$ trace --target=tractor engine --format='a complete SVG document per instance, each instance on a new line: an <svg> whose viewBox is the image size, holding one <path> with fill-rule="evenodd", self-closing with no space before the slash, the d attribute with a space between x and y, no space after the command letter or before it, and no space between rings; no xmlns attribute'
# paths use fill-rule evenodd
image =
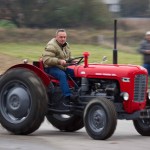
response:
<svg viewBox="0 0 150 150"><path fill-rule="evenodd" d="M114 99L115 97L115 101L118 96L120 92L119 89L121 89L117 86L119 86L117 82L118 81L106 79L102 79L86 78L82 78L81 83L81 96L88 95L92 96L93 97L99 97L97 96L103 97L107 97L109 99Z"/></svg>

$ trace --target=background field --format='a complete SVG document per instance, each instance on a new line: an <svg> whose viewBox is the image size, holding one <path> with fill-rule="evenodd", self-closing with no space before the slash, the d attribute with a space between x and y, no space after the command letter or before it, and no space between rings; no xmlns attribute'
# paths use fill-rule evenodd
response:
<svg viewBox="0 0 150 150"><path fill-rule="evenodd" d="M38 60L41 56L44 50L45 44L45 43L40 44L22 43L0 43L0 73L2 73L6 70L13 65L20 63L22 63L23 59L28 59L29 63L32 63L33 60ZM89 62L95 62L100 63L102 59L103 56L107 56L108 60L106 63L110 64L114 61L112 59L113 49L107 48L105 46L103 47L99 45L93 45L79 44L81 45L76 44L72 44L70 45L72 53L72 54L75 58L75 56L80 56L84 53L83 52L87 51L90 53ZM133 53L123 50L125 51L122 51L118 50L118 63L123 64L129 64L142 65L142 56L139 54L135 52ZM150 82L149 85L150 87Z"/></svg>
<svg viewBox="0 0 150 150"><path fill-rule="evenodd" d="M50 39L54 37L56 30L57 29L29 29L25 28L9 29L0 28L0 53L7 54L16 57L20 59L28 58L30 61L35 60L36 60L41 56L43 51L46 44ZM112 54L114 38L113 26L112 25L112 29L107 30L103 30L91 28L70 29L66 29L68 34L68 41L70 45L72 51L72 55L75 56L81 56L84 51L86 51L90 52L90 62L100 62L102 58L104 55L108 57L108 59L107 63L112 63ZM118 24L117 38L118 58L118 63L125 64L132 64L141 65L142 63L142 57L137 51L140 42L143 38L145 33L146 28L134 29L133 27L128 30L123 26L121 21L119 21Z"/></svg>
<svg viewBox="0 0 150 150"><path fill-rule="evenodd" d="M0 53L2 54L6 54L20 59L21 60L27 58L29 61L38 60L40 56L41 57L43 50L44 52L45 43L40 44L18 43L0 43ZM79 44L81 45L75 44L70 44L70 46L72 53L73 56L80 56L84 53L82 52L88 51L90 54L89 61L92 62L101 62L103 56L107 56L108 58L107 64L108 63L112 63L112 55L113 49L108 48L97 45L93 45ZM123 51L118 50L118 63L125 64L132 64L141 65L142 63L142 59L140 54L136 53L131 53Z"/></svg>

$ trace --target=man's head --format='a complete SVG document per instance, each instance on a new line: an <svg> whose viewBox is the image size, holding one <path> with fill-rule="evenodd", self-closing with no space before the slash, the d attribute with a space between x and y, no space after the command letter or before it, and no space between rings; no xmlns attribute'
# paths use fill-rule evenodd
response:
<svg viewBox="0 0 150 150"><path fill-rule="evenodd" d="M56 32L56 37L55 37L58 43L62 44L62 45L66 42L67 36L67 34L65 30L63 29L58 29Z"/></svg>
<svg viewBox="0 0 150 150"><path fill-rule="evenodd" d="M146 40L150 41L150 31L147 31L145 35Z"/></svg>

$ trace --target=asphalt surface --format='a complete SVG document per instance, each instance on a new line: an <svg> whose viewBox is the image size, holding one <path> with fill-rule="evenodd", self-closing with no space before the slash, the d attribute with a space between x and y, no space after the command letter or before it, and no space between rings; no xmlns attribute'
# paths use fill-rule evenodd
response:
<svg viewBox="0 0 150 150"><path fill-rule="evenodd" d="M134 127L132 123L132 121L118 121L117 129L116 130L112 137L104 141L94 140L89 137L84 128L76 132L69 133L67 132L61 132L54 128L46 121L45 121L37 131L30 135L24 136L20 136L14 135L6 131L4 128L0 127L0 150L129 150L127 149L134 150L149 150L150 148L150 137L144 137L138 134Z"/></svg>

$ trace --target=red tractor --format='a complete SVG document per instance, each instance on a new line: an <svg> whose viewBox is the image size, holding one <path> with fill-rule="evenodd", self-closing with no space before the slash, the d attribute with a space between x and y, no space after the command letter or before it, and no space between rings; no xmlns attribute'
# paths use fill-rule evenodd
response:
<svg viewBox="0 0 150 150"><path fill-rule="evenodd" d="M83 57L75 58L74 63L67 67L74 69L75 79L68 77L68 80L72 93L79 96L76 101L66 105L62 103L63 96L59 86L59 81L44 72L43 63L41 59L37 62L33 62L33 65L26 63L15 65L8 69L5 73L1 75L0 82L0 122L2 126L12 133L20 135L26 135L31 133L38 129L46 116L47 119L53 126L62 131L71 132L77 131L85 126L85 128L90 137L97 140L103 140L111 137L115 130L117 123L117 119L121 119L132 120L136 130L143 136L150 136L150 101L147 87L148 75L147 70L140 66L134 65L121 65L117 64L117 56L116 43L115 41L114 54L114 64L88 64L88 52L84 53ZM83 60L84 64L81 64Z"/></svg>

